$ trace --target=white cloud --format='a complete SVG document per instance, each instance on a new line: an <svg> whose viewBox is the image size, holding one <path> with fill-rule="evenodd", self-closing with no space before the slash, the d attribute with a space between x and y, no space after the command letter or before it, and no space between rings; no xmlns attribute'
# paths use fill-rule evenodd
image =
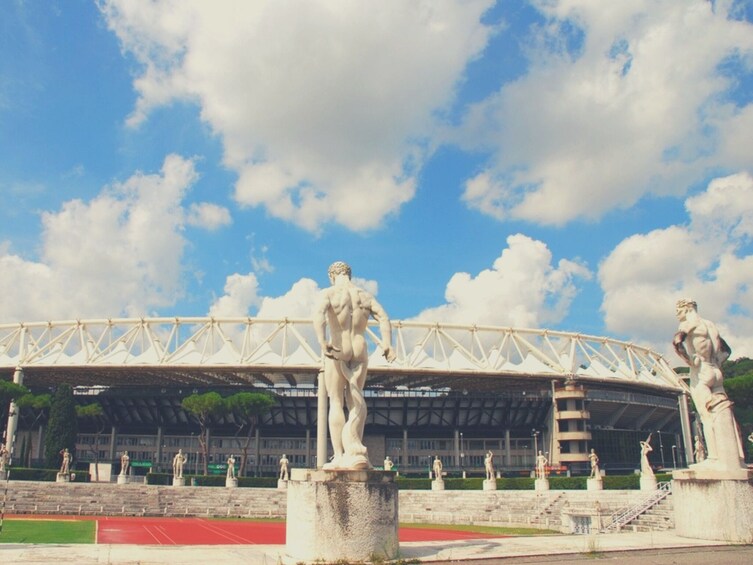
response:
<svg viewBox="0 0 753 565"><path fill-rule="evenodd" d="M677 225L643 234L634 235L621 242L602 263L599 270L599 279L604 292L603 309L607 329L651 345L659 351L667 351L676 327L674 316L675 302L681 298L691 298L697 301L701 315L716 322L724 330L724 336L732 347L734 356L753 356L753 256L750 245L753 234L753 177L747 172L713 180L705 192L687 199L686 206L690 220L687 225Z"/></svg>
<svg viewBox="0 0 753 565"><path fill-rule="evenodd" d="M511 217L559 225L579 217L597 218L613 208L630 206L645 194L680 194L708 169L737 170L753 166L753 154L748 149L753 117L753 103L736 105L727 94L737 84L723 72L724 63L750 71L753 54L753 24L727 18L725 3L642 0L611 5L609 10L589 0L535 2L546 19L529 46L530 67L528 73L469 110L463 129L464 142L470 147L487 149L491 155L489 166L467 182L463 198L469 206L500 219Z"/></svg>
<svg viewBox="0 0 753 565"><path fill-rule="evenodd" d="M103 15L124 46L144 67L134 84L139 97L129 123L136 125L145 120L152 109L176 99L192 99L200 105L202 118L223 138L225 163L239 173L234 197L241 205L264 206L271 214L315 231L331 220L356 231L375 227L414 195L417 172L436 124L436 114L451 105L455 89L469 60L481 53L491 30L479 22L492 0L364 3L298 2L236 2L110 0L102 3Z"/></svg>
<svg viewBox="0 0 753 565"><path fill-rule="evenodd" d="M564 318L572 300L577 292L576 279L588 279L592 276L586 267L577 262L564 259L553 265L551 252L545 244L521 234L516 234L507 238L508 246L494 262L492 268L481 271L474 277L467 273L456 273L448 282L445 293L446 304L425 310L417 316L419 321L471 324L482 324L536 328L559 322Z"/></svg>
<svg viewBox="0 0 753 565"><path fill-rule="evenodd" d="M227 208L212 203L202 202L200 203L192 203L189 208L186 218L186 223L191 226L198 227L209 230L216 230L232 223L230 213Z"/></svg>
<svg viewBox="0 0 753 565"><path fill-rule="evenodd" d="M185 212L182 202L197 177L193 161L171 154L165 160L159 174L136 173L125 181L106 187L90 201L72 200L65 202L59 211L42 213L43 230L38 260L30 260L12 253L9 245L0 246L0 270L6 283L0 297L0 310L3 319L8 321L62 319L127 315L140 316L149 314L152 309L174 304L182 295L183 254L186 242L183 232Z"/></svg>

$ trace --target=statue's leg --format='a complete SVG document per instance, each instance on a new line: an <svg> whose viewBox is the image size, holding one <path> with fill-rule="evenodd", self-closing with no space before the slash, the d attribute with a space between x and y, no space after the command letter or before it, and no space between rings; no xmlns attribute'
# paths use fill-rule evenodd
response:
<svg viewBox="0 0 753 565"><path fill-rule="evenodd" d="M333 446L334 458L333 463L336 463L342 456L344 452L343 439L343 430L345 423L343 395L344 394L345 382L337 366L339 363L331 359L325 358L324 365L324 373L325 385L329 400L328 422L331 441Z"/></svg>
<svg viewBox="0 0 753 565"><path fill-rule="evenodd" d="M367 411L365 399L363 395L363 387L365 383L367 367L365 363L361 362L354 366L349 381L346 394L348 404L349 414L348 420L343 431L344 441L346 448L346 453L351 456L367 457L367 450L363 443L363 435L366 419Z"/></svg>

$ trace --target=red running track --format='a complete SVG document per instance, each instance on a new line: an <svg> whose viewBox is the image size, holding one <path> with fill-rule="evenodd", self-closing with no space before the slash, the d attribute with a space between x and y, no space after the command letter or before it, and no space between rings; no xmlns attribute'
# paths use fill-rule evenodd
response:
<svg viewBox="0 0 753 565"><path fill-rule="evenodd" d="M200 518L151 518L129 517L86 517L44 516L44 519L80 519L97 521L97 544L172 545L213 545L258 544L280 545L285 544L285 530L286 526L284 522L216 520ZM503 536L452 530L399 527L399 538L400 542L429 541L443 541L505 537ZM42 519L42 517L18 515L14 519Z"/></svg>

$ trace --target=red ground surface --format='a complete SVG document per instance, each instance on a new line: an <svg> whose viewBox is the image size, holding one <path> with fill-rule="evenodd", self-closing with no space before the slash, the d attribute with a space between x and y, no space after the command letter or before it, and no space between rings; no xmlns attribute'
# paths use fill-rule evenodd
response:
<svg viewBox="0 0 753 565"><path fill-rule="evenodd" d="M38 517L24 516L13 516L17 519L85 519L97 521L97 544L181 545L285 544L285 522L264 522L221 520L211 520L200 518L79 517L51 516ZM401 527L399 531L399 540L403 542L475 539L495 537L504 537L492 535L450 530Z"/></svg>

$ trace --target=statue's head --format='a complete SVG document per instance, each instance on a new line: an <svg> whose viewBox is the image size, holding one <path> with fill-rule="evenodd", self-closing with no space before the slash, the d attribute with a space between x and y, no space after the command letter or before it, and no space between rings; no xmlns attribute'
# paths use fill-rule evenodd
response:
<svg viewBox="0 0 753 565"><path fill-rule="evenodd" d="M337 261L330 266L328 270L328 274L331 282L334 282L335 278L340 274L344 274L350 279L352 275L351 267L346 263L341 261Z"/></svg>
<svg viewBox="0 0 753 565"><path fill-rule="evenodd" d="M697 311L697 303L690 299L679 299L676 304L676 312L678 316L682 315L690 311Z"/></svg>

